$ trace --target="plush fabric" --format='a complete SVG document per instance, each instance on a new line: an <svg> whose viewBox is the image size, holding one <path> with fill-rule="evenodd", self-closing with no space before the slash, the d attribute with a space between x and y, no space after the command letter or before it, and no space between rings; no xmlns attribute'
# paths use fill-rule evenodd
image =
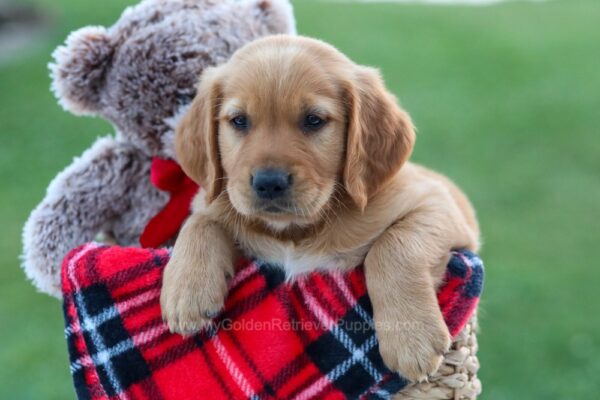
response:
<svg viewBox="0 0 600 400"><path fill-rule="evenodd" d="M169 250L108 247L91 243L72 251L63 263L62 276L66 329L72 373L77 394L80 399L174 399L293 399L389 398L408 383L385 367L380 357L372 324L372 308L366 292L364 273L360 267L348 272L315 273L291 282L285 282L285 276L279 268L243 259L238 263L224 310L209 329L191 338L186 338L170 333L161 318L159 302L162 270L169 258ZM463 251L453 253L448 266L445 282L438 295L443 314L452 334L458 333L476 308L483 283L483 264L475 254Z"/></svg>

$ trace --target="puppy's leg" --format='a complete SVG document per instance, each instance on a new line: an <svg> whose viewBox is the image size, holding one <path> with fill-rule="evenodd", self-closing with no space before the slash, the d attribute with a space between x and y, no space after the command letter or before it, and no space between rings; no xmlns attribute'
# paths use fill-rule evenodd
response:
<svg viewBox="0 0 600 400"><path fill-rule="evenodd" d="M163 318L168 324L171 331L187 335L193 334L210 324L211 318L215 313L222 309L227 290L227 276L233 275L233 245L232 240L218 223L199 213L193 214L184 225L175 244L172 256L164 271L161 295L161 306Z"/></svg>
<svg viewBox="0 0 600 400"><path fill-rule="evenodd" d="M382 357L387 366L413 381L420 381L437 370L451 342L450 336L439 307L434 288L440 281L449 257L449 250L453 247L448 238L458 235L452 231L450 221L444 221L444 216L419 211L409 215L393 224L373 245L365 259L365 269L368 291L373 304L375 325Z"/></svg>

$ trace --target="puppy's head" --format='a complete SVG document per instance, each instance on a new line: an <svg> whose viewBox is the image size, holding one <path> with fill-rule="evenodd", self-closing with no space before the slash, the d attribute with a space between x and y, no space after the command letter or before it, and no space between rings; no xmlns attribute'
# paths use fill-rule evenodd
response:
<svg viewBox="0 0 600 400"><path fill-rule="evenodd" d="M227 64L206 71L202 75L197 97L179 125L175 143L178 159L187 174L205 188L208 203L226 192L234 208L241 214L258 218L275 226L305 225L317 222L327 207L335 207L335 196L349 197L357 208L363 210L371 197L398 171L411 153L415 136L410 118L397 104L395 99L385 88L377 70L356 65L333 47L318 40L292 36L272 36L249 44L237 52Z"/></svg>

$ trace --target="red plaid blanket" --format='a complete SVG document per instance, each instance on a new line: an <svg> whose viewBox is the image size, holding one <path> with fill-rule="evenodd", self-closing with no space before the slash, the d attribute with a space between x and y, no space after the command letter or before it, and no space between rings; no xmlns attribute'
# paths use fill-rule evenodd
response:
<svg viewBox="0 0 600 400"><path fill-rule="evenodd" d="M231 284L225 309L209 330L188 339L170 333L161 318L159 303L162 271L169 257L169 250L110 247L89 243L73 251L65 260L62 271L67 342L70 354L70 366L78 399L235 399L301 399L388 398L408 384L403 378L387 370L380 357L372 322L372 310L366 291L363 269L358 268L349 273L315 273L288 284L281 270L259 262L241 261ZM458 334L476 307L483 283L483 267L480 259L471 252L454 252L447 271L445 284L439 294L440 305L452 334Z"/></svg>

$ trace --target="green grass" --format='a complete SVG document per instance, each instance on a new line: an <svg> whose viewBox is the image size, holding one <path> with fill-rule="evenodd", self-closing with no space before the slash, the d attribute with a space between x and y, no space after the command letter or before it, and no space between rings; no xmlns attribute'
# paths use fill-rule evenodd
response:
<svg viewBox="0 0 600 400"><path fill-rule="evenodd" d="M381 67L388 85L414 117L420 132L414 159L450 175L467 191L478 209L485 240L483 254L487 268L487 280L481 311L480 360L485 399L592 399L600 393L600 297L597 286L600 281L597 244L600 235L600 16L599 1L554 1L546 3L511 3L490 7L434 7L386 4L370 5L301 1L295 1L299 32L332 42L358 62ZM0 294L0 399L73 399L59 302L37 293L25 280L18 264L21 228L29 212L42 197L48 181L97 137L112 131L103 121L74 117L60 110L50 93L46 66L51 51L71 30L87 24L111 24L130 1L29 0L51 11L55 24L50 33L10 64L0 65Z"/></svg>

